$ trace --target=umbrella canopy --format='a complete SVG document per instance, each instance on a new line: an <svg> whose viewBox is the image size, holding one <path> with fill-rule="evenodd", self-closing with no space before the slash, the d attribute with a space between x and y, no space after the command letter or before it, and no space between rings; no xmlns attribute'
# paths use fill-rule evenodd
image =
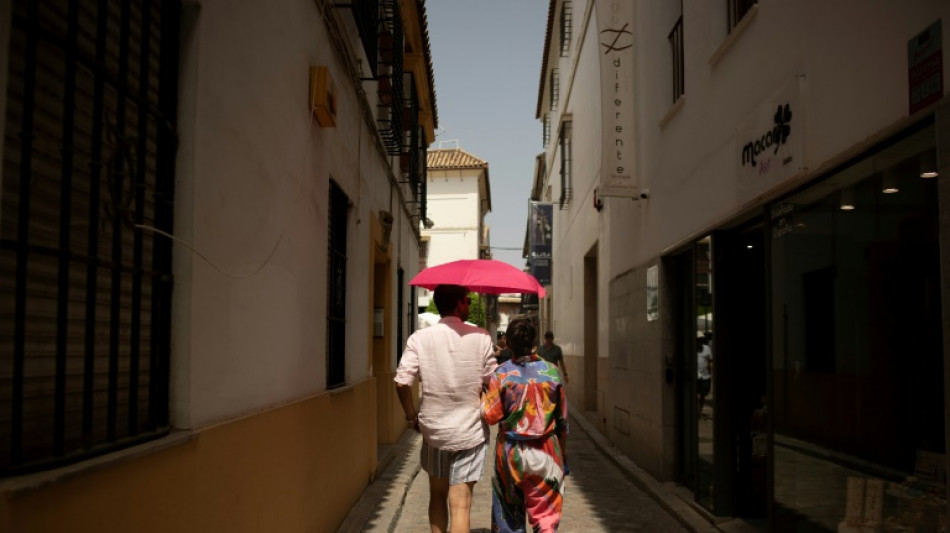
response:
<svg viewBox="0 0 950 533"><path fill-rule="evenodd" d="M459 260L423 269L408 284L434 290L438 285L451 284L463 286L474 292L485 294L520 293L531 293L543 298L547 293L535 277L505 262L494 260Z"/></svg>

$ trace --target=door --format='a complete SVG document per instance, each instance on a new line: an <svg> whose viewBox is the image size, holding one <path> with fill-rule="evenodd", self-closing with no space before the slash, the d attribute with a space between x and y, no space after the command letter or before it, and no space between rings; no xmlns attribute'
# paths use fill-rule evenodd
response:
<svg viewBox="0 0 950 533"><path fill-rule="evenodd" d="M714 427L714 446L726 453L718 454L715 469L715 514L758 519L766 518L767 486L767 444L766 411L767 373L765 263L763 224L757 222L738 229L716 232L712 236L713 279L714 335L709 341L714 355L713 375L714 389L720 392L715 396L716 415Z"/></svg>

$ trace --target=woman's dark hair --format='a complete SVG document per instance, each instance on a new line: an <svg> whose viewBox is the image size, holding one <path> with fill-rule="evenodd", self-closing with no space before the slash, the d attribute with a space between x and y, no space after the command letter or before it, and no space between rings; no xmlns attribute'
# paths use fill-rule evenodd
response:
<svg viewBox="0 0 950 533"><path fill-rule="evenodd" d="M530 354L535 342L537 331L535 327L531 321L527 319L516 319L509 323L506 333L508 346L516 356L521 356Z"/></svg>
<svg viewBox="0 0 950 533"><path fill-rule="evenodd" d="M440 285L435 288L434 295L435 304L440 316L444 317L452 314L460 301L467 297L468 293L467 288L456 285Z"/></svg>

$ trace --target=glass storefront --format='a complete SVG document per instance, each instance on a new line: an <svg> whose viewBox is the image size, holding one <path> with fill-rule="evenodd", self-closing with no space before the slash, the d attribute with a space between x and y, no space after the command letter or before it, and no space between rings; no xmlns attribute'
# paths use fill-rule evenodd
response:
<svg viewBox="0 0 950 533"><path fill-rule="evenodd" d="M937 178L927 172L935 170L934 126L922 125L806 189L769 207L770 239L771 405L767 407L773 430L773 522L776 531L945 531L947 522L942 341L938 240Z"/></svg>

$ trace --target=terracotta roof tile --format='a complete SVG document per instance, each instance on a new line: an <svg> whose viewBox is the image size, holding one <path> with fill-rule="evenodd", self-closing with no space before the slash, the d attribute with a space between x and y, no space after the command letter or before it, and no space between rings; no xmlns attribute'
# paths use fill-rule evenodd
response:
<svg viewBox="0 0 950 533"><path fill-rule="evenodd" d="M427 168L432 169L473 169L488 168L487 162L467 152L460 148L454 148L450 149L436 149L427 151Z"/></svg>
<svg viewBox="0 0 950 533"><path fill-rule="evenodd" d="M536 111L536 119L541 119L541 108L544 95L544 91L547 71L548 57L550 50L552 35L553 25L557 0L550 0L549 3L545 40L542 54L542 62L540 76L538 97Z"/></svg>
<svg viewBox="0 0 950 533"><path fill-rule="evenodd" d="M426 71L431 104L434 128L438 128L438 111L436 101L435 82L430 47L430 40L429 36L427 14L425 4L425 0L419 0L417 10L420 21L420 27L423 34L424 47L423 52L426 65Z"/></svg>

